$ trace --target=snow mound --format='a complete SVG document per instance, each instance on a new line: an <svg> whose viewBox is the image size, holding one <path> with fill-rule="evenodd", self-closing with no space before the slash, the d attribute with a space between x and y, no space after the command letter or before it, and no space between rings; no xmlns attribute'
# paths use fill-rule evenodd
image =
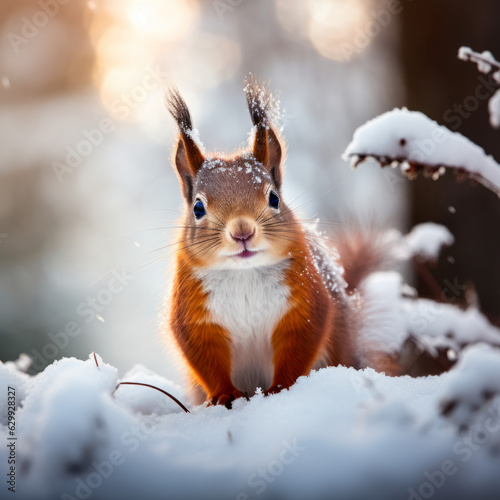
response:
<svg viewBox="0 0 500 500"><path fill-rule="evenodd" d="M160 499L249 499L253 498L320 499L328 498L375 499L426 498L431 489L436 498L495 498L500 487L500 456L492 445L499 438L491 416L499 407L498 394L500 375L500 351L481 345L467 349L456 368L444 375L415 379L408 377L392 378L368 369L359 371L343 367L322 369L302 378L288 391L266 398L260 392L249 401L238 400L231 411L221 407L193 407L190 414L161 405L149 388L121 388L115 392L117 373L113 367L93 360L62 359L47 368L34 378L18 372L14 364L0 365L2 381L16 385L19 402L17 413L17 481L16 498L23 499ZM468 412L460 412L460 419L453 417L460 407L443 412L443 405L450 400L459 400L474 407L475 429L481 419L490 431L486 442L481 435L463 435L463 421L467 421ZM142 367L135 367L127 377L156 383L175 391L177 387ZM488 394L488 406L482 405L478 394ZM7 447L2 446L0 460L6 464ZM5 414L5 399L1 399L0 411ZM8 433L2 423L2 434Z"/></svg>
<svg viewBox="0 0 500 500"><path fill-rule="evenodd" d="M450 231L444 226L429 222L416 225L404 239L407 246L412 256L417 256L426 261L436 261L442 249L451 245L454 243L454 238Z"/></svg>
<svg viewBox="0 0 500 500"><path fill-rule="evenodd" d="M494 350L483 343L464 350L455 370L443 388L442 407L443 412L451 418L457 425L467 427L470 423L473 415L490 406L492 401L500 395L500 350ZM496 441L500 443L500 434Z"/></svg>
<svg viewBox="0 0 500 500"><path fill-rule="evenodd" d="M494 345L500 346L500 329L492 325L480 311L474 308L463 310L450 303L440 303L432 300L415 297L413 290L404 283L401 275L394 271L373 273L364 280L360 290L366 302L366 320L359 337L358 346L363 364L370 365L369 354L375 344L382 352L393 353L400 352L405 341L411 337L423 349L436 356L440 350L454 356L468 345L483 342ZM443 291L443 299L453 300L459 291L459 285L450 282Z"/></svg>

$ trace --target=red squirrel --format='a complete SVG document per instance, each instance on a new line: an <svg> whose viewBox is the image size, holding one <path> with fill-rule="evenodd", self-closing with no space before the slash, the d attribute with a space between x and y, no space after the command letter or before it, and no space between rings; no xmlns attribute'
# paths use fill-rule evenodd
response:
<svg viewBox="0 0 500 500"><path fill-rule="evenodd" d="M173 163L179 179L185 204L182 228L178 243L174 280L170 301L169 326L187 364L192 382L202 390L209 403L230 406L235 399L252 395L260 387L267 396L288 388L301 376L306 375L314 368L342 365L357 366L354 337L356 329L359 301L353 291L369 267L373 268L378 257L368 246L355 239L340 252L303 225L282 197L285 145L272 119L273 95L254 80L249 80L245 89L248 106L253 126L249 147L230 155L206 154L196 139L189 110L176 89L167 92L166 103L179 128ZM343 279L342 253L350 264Z"/></svg>

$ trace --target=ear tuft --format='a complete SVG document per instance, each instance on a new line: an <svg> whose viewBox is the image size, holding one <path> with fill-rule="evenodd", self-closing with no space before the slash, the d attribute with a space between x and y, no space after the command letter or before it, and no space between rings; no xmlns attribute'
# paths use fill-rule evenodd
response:
<svg viewBox="0 0 500 500"><path fill-rule="evenodd" d="M172 87L166 92L165 99L166 107L176 121L180 132L180 138L177 143L177 148L174 157L174 164L179 176L185 197L190 200L192 196L192 187L194 182L194 178L204 162L204 157L196 140L196 135L194 131L189 110L185 102L176 88Z"/></svg>
<svg viewBox="0 0 500 500"><path fill-rule="evenodd" d="M249 112L255 129L255 134L253 146L253 151L254 157L266 167L270 173L277 187L281 187L282 177L282 161L284 154L284 148L281 142L278 130L278 126L280 119L280 104L279 99L270 92L268 84L260 84L254 75L250 74L245 81L245 90Z"/></svg>
<svg viewBox="0 0 500 500"><path fill-rule="evenodd" d="M185 102L176 87L171 87L166 91L165 98L165 103L168 110L176 121L180 130L186 132L191 132L193 128L190 113Z"/></svg>
<svg viewBox="0 0 500 500"><path fill-rule="evenodd" d="M262 126L267 127L272 126L277 127L280 120L280 105L279 98L270 92L268 83L259 83L258 79L253 74L249 74L245 80L245 86L244 90L246 94L247 103L251 118L254 126Z"/></svg>

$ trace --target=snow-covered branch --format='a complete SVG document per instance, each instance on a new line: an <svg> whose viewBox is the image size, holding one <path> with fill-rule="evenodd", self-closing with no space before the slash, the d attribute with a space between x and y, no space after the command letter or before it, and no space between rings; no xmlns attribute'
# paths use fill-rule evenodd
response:
<svg viewBox="0 0 500 500"><path fill-rule="evenodd" d="M494 77L496 82L500 83L500 64L489 51L484 51L480 53L474 51L470 48L464 46L459 48L458 57L460 60L473 62L477 65L478 71L486 74L491 72L495 67L496 71Z"/></svg>
<svg viewBox="0 0 500 500"><path fill-rule="evenodd" d="M344 152L343 158L350 161L353 167L372 157L383 167L388 166L395 167L399 166L409 179L415 179L419 171L435 180L445 173L446 168L454 171L459 181L469 178L483 185L500 196L500 165L481 148L459 133L453 132L430 119L425 114L404 109L395 109L383 114L368 122L356 130L353 139Z"/></svg>
<svg viewBox="0 0 500 500"><path fill-rule="evenodd" d="M460 47L458 54L458 58L465 61L470 61L476 64L479 72L487 74L493 72L492 77L495 82L500 85L500 64L488 50L480 53L474 51L468 47ZM489 101L490 124L495 128L500 128L500 88L492 96Z"/></svg>

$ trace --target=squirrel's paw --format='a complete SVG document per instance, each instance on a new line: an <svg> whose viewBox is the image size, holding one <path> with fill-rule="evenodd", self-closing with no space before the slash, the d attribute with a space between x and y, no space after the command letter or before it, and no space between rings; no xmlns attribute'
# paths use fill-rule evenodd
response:
<svg viewBox="0 0 500 500"><path fill-rule="evenodd" d="M288 388L278 384L272 386L263 392L264 396L268 396L274 394L276 394L282 391L283 389L287 389Z"/></svg>
<svg viewBox="0 0 500 500"><path fill-rule="evenodd" d="M219 394L212 396L209 400L208 406L221 405L227 406L225 408L231 409L233 401L240 398L244 397L248 400L247 395L240 391L235 388L232 392Z"/></svg>

